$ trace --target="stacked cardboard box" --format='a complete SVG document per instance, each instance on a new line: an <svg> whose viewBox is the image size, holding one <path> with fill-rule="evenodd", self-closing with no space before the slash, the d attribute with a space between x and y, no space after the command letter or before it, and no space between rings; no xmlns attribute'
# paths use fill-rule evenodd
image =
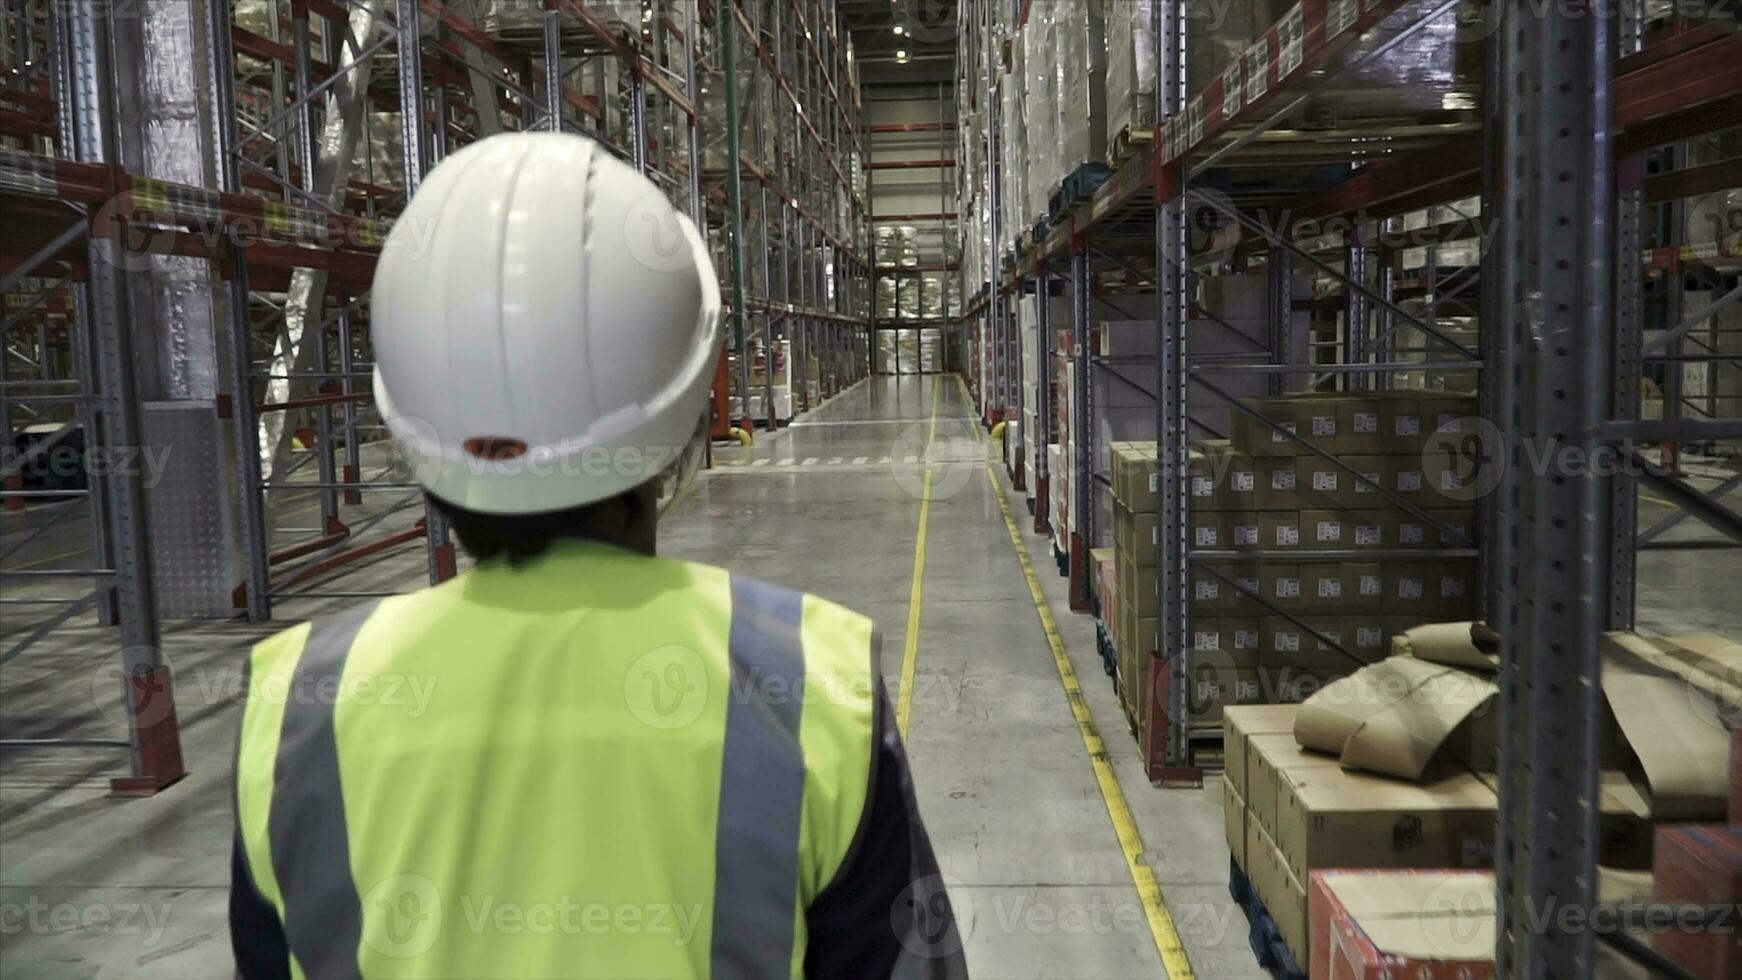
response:
<svg viewBox="0 0 1742 980"><path fill-rule="evenodd" d="M1103 609L1103 618L1110 620L1117 654L1116 676L1123 707L1134 725L1142 726L1147 715L1158 602L1155 561L1157 472L1154 442L1111 442L1109 448L1112 475L1114 558L1118 605L1116 610Z"/></svg>
<svg viewBox="0 0 1742 980"><path fill-rule="evenodd" d="M1229 847L1298 963L1308 963L1308 883L1314 870L1341 867L1384 868L1478 868L1491 866L1498 800L1489 777L1465 772L1420 784L1344 771L1333 756L1300 749L1291 733L1296 707L1291 705L1231 706L1223 714L1225 751L1224 806Z"/></svg>

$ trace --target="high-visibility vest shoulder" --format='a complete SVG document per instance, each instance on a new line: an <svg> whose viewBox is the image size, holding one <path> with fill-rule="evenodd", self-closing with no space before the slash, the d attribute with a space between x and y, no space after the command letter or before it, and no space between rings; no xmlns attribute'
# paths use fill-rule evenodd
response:
<svg viewBox="0 0 1742 980"><path fill-rule="evenodd" d="M253 649L237 762L238 831L253 884L278 913L297 975L310 976L800 977L806 945L805 909L842 867L854 845L872 778L878 649L872 621L837 605L698 564L640 556L599 545L566 543L524 569L489 563L445 584L286 630Z"/></svg>

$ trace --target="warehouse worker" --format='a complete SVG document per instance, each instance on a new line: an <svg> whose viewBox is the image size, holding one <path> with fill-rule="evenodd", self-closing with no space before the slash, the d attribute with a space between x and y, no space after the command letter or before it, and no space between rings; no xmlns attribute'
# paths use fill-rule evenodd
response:
<svg viewBox="0 0 1742 980"><path fill-rule="evenodd" d="M710 567L654 557L656 478L696 430L720 352L718 284L698 232L647 179L578 135L515 133L489 138L456 153L431 172L384 244L373 286L374 395L393 436L417 458L416 475L478 566L444 584L293 627L253 649L238 752L231 931L243 977L863 977L964 975L959 941L882 681L872 622L835 604Z"/></svg>

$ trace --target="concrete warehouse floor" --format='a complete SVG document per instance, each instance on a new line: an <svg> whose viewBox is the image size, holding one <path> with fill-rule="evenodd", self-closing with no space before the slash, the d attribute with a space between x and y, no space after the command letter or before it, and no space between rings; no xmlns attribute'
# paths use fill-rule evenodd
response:
<svg viewBox="0 0 1742 980"><path fill-rule="evenodd" d="M748 450L730 449L672 508L662 525L661 550L818 593L874 616L884 629L884 672L898 691L908 642L915 643L909 740L923 812L965 927L969 967L977 978L1160 976L1163 965L1132 873L985 468L989 447L977 438L963 391L953 378L873 378ZM174 665L188 778L154 799L106 798L107 779L125 766L110 750L8 751L0 756L0 975L8 977L226 977L232 975L225 920L230 820L228 773L236 720L236 662L249 643L290 621L345 604L343 599L295 599L279 604L280 623L191 622L165 629L165 656ZM1219 778L1197 791L1150 788L1095 649L1092 620L1070 613L1046 543L1031 533L1020 494L1004 491L1098 737L1142 842L1131 856L1154 877L1197 976L1262 977L1246 944L1246 924L1227 898ZM6 737L111 736L119 724L112 634L77 619L6 666L0 689L0 733ZM1742 613L1733 600L1742 551L1646 551L1639 561L1641 629L1654 632L1714 631L1742 637ZM423 551L413 546L321 581L322 591L412 589L423 583ZM76 564L84 532L69 520L7 564ZM0 606L0 650L25 635L47 607ZM16 540L40 515L0 517L0 538ZM929 508L920 456L936 416ZM68 593L65 583L6 589L9 597ZM1649 498L1640 505L1642 529L1670 511ZM1688 520L1666 538L1712 536ZM923 580L914 587L916 541L924 540ZM919 596L916 635L908 635L913 595Z"/></svg>

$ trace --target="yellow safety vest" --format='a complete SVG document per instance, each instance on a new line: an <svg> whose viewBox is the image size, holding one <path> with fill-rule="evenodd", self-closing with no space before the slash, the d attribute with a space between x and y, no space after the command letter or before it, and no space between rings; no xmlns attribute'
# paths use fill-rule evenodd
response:
<svg viewBox="0 0 1742 980"><path fill-rule="evenodd" d="M298 977L801 977L806 947L806 908L842 866L853 844L871 779L877 638L870 620L827 601L762 584L704 565L641 556L603 545L566 541L523 569L490 562L443 585L288 630L254 647L237 760L237 816L247 864L260 894L277 910Z"/></svg>

